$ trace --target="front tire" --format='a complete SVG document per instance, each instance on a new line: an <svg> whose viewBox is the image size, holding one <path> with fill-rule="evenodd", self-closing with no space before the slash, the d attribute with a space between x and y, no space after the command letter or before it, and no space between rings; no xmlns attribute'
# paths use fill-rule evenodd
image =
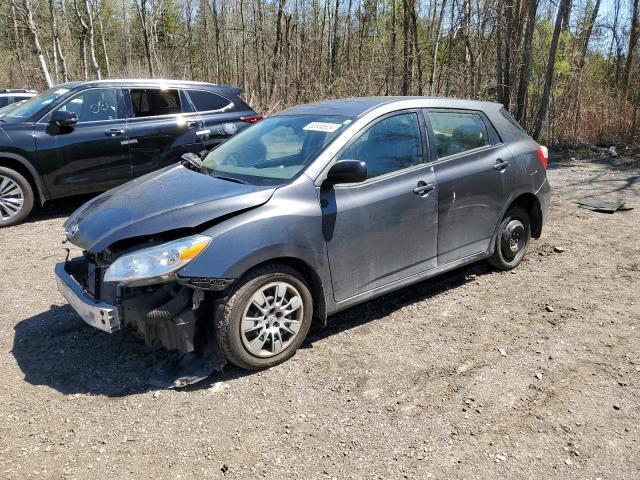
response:
<svg viewBox="0 0 640 480"><path fill-rule="evenodd" d="M284 362L293 356L306 337L311 324L313 312L313 301L309 288L301 275L295 270L283 264L270 264L256 269L244 276L234 288L225 307L219 330L222 350L227 360L242 368L253 370L268 368Z"/></svg>
<svg viewBox="0 0 640 480"><path fill-rule="evenodd" d="M34 197L33 190L26 178L19 173L13 170L4 167L0 167L0 228L15 225L24 221L32 210L34 203Z"/></svg>
<svg viewBox="0 0 640 480"><path fill-rule="evenodd" d="M511 270L519 265L526 253L531 237L531 227L529 214L526 210L520 207L511 207L506 213L498 228L495 240L494 251L493 256L489 258L489 263L496 268L502 270Z"/></svg>

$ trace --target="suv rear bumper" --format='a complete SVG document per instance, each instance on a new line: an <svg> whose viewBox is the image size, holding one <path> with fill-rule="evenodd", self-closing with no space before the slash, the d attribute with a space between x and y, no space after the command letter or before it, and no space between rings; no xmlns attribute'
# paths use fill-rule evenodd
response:
<svg viewBox="0 0 640 480"><path fill-rule="evenodd" d="M65 262L58 262L55 267L55 273L58 290L80 317L88 324L100 330L111 333L120 329L120 321L117 308L113 305L102 302L96 302L70 274L65 269Z"/></svg>

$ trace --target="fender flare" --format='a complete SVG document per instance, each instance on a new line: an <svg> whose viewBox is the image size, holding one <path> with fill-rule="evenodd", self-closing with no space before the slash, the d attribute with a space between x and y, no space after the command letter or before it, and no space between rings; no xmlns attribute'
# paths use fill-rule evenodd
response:
<svg viewBox="0 0 640 480"><path fill-rule="evenodd" d="M8 152L0 151L0 163L3 157L5 158L16 161L26 168L31 176L36 187L38 197L41 205L45 203L45 201L49 199L48 191L42 181L41 177L31 163L27 159L20 155Z"/></svg>

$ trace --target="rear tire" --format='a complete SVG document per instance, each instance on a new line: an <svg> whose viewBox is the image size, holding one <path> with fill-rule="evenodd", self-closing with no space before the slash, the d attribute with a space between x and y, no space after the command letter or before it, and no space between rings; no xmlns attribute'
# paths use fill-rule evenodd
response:
<svg viewBox="0 0 640 480"><path fill-rule="evenodd" d="M488 259L489 263L496 268L502 270L511 270L519 265L526 253L531 237L531 227L529 214L525 209L516 206L511 208L507 211L500 224L497 231L495 240L493 256Z"/></svg>
<svg viewBox="0 0 640 480"><path fill-rule="evenodd" d="M222 351L228 361L242 368L253 370L265 369L281 363L292 357L304 340L311 325L313 310L313 300L309 289L304 279L297 271L286 265L274 263L257 268L245 275L234 288L225 306L219 330Z"/></svg>
<svg viewBox="0 0 640 480"><path fill-rule="evenodd" d="M33 208L34 202L34 196L32 187L26 178L16 171L4 167L0 167L0 228L15 225L22 222L26 219Z"/></svg>

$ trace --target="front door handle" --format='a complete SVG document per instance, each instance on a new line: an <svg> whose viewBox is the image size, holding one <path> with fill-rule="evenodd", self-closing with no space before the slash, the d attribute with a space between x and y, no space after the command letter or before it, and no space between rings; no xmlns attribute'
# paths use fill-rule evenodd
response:
<svg viewBox="0 0 640 480"><path fill-rule="evenodd" d="M498 158L495 163L493 167L495 169L499 171L503 171L504 170L510 165L510 161L508 161Z"/></svg>
<svg viewBox="0 0 640 480"><path fill-rule="evenodd" d="M120 129L113 128L115 129L111 129L107 130L104 132L106 136L114 137L124 135L125 131L126 130Z"/></svg>
<svg viewBox="0 0 640 480"><path fill-rule="evenodd" d="M423 181L419 181L417 185L413 190L413 193L420 196L426 196L432 191L435 189L435 184L431 183L427 183Z"/></svg>

